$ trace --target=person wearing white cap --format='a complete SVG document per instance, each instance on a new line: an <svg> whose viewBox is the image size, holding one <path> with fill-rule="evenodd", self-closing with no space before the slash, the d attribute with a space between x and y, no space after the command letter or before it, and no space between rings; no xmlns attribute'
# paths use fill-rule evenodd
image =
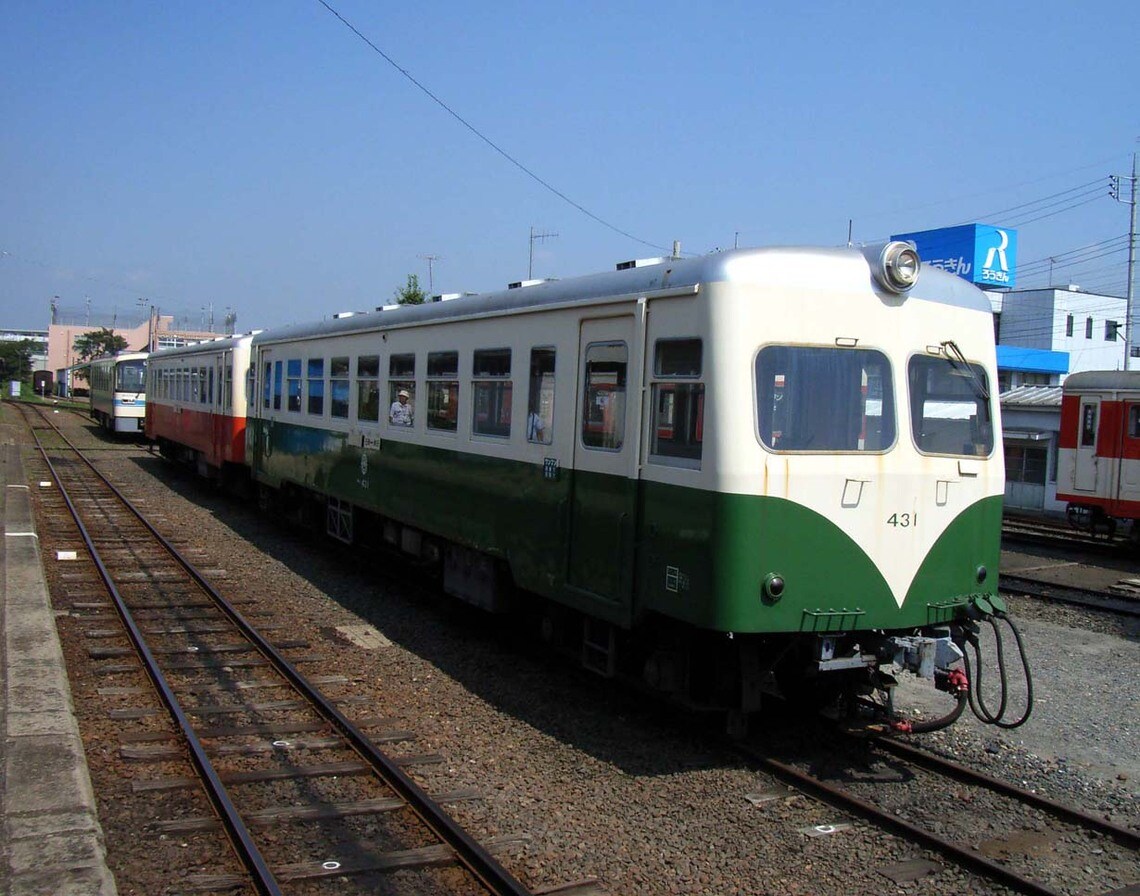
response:
<svg viewBox="0 0 1140 896"><path fill-rule="evenodd" d="M389 419L391 424L399 426L407 426L409 427L413 425L413 409L409 402L410 395L406 389L400 389L397 395L397 400L392 403L389 412Z"/></svg>

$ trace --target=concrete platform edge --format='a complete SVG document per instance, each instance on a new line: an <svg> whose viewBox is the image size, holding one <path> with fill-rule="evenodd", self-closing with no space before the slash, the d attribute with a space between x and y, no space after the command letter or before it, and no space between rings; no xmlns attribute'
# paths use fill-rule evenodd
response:
<svg viewBox="0 0 1140 896"><path fill-rule="evenodd" d="M0 718L4 740L0 752L3 781L0 785L0 856L0 891L11 896L117 894L114 878L107 866L103 837L44 576L29 490L18 448L8 432L0 440L3 540L0 546L0 680Z"/></svg>

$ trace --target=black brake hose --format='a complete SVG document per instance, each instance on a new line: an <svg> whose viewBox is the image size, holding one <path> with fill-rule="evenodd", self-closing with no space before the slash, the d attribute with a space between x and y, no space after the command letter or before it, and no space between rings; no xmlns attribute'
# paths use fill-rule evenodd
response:
<svg viewBox="0 0 1140 896"><path fill-rule="evenodd" d="M908 733L919 734L928 733L948 727L956 721L961 716L968 701L969 688L964 688L959 691L955 708L948 714L938 719L926 721L917 721L910 723Z"/></svg>
<svg viewBox="0 0 1140 896"><path fill-rule="evenodd" d="M980 655L978 657L978 679L976 683L976 695L977 705L982 711L981 718L988 723L997 724L1004 718L1008 701L1008 679L1004 655L1004 645L1002 635L993 616L987 616L986 620L994 633L996 654L999 678L999 687L1000 701L996 712L991 712L985 704L985 700L981 687L981 671L982 665ZM975 651L979 647L975 640Z"/></svg>
<svg viewBox="0 0 1140 896"><path fill-rule="evenodd" d="M1014 722L1004 721L1008 700L1008 683L1004 660L1003 643L999 628L993 618L987 617L995 633L1000 679L1001 701L997 713L991 713L985 703L981 692L982 664L979 640L971 633L963 639L973 647L977 664L976 681L971 673L971 665L965 644L961 644L965 669L968 680L968 702L975 715L983 722L1007 730L1017 728L1026 722L1032 713L1034 699L1031 669L1020 632L1006 613L1000 611L994 615L1005 622L1013 634L1018 648L1026 683L1026 708L1022 716Z"/></svg>
<svg viewBox="0 0 1140 896"><path fill-rule="evenodd" d="M1014 722L1006 722L999 720L994 723L1000 727L1007 730L1017 728L1026 722L1031 715L1034 703L1034 696L1031 670L1023 640L1019 631L1006 612L999 612L995 614L1008 625L1015 638L1022 664L1026 685L1026 708L1021 718Z"/></svg>

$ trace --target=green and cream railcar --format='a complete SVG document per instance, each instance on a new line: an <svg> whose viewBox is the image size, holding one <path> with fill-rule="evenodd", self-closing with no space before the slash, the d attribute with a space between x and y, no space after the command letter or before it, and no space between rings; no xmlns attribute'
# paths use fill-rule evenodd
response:
<svg viewBox="0 0 1140 896"><path fill-rule="evenodd" d="M632 670L657 687L700 702L753 709L762 690L787 690L789 682L873 676L880 662L900 661L929 676L960 657L942 627L996 598L1003 477L994 383L995 351L989 302L976 288L939 270L923 270L909 245L865 249L757 249L620 265L619 271L414 307L408 306L262 333L253 339L253 391L247 453L255 480L294 509L316 509L332 534L349 542L384 541L442 565L445 590L490 610L542 605L543 633L579 649L585 663L603 671Z"/></svg>

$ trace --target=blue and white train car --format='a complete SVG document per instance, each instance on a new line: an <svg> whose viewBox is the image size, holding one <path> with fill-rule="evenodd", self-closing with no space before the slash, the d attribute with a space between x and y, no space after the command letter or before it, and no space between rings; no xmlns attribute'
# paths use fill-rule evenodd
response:
<svg viewBox="0 0 1140 896"><path fill-rule="evenodd" d="M128 434L142 434L144 430L146 369L148 354L144 352L121 352L115 355L97 359L91 362L88 373L90 388L90 416L109 432Z"/></svg>

